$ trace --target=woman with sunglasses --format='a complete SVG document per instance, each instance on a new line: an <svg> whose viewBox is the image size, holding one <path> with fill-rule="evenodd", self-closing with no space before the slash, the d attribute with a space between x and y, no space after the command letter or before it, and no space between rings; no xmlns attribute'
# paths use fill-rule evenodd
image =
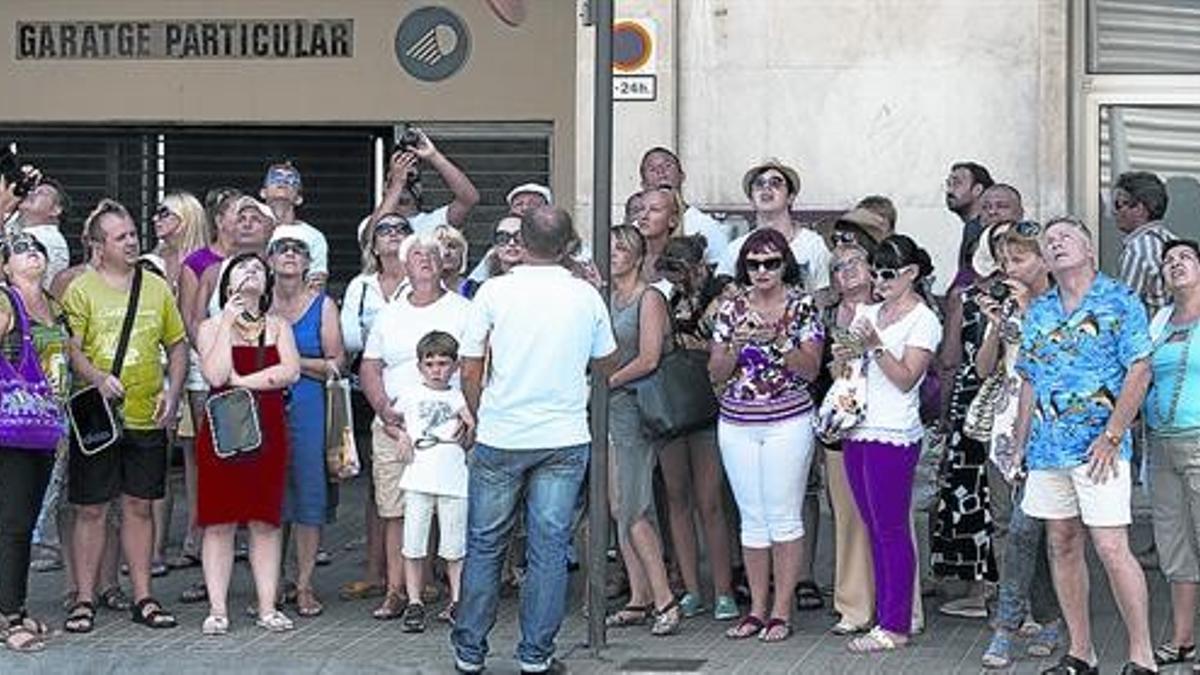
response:
<svg viewBox="0 0 1200 675"><path fill-rule="evenodd" d="M398 255L401 243L414 232L406 218L398 214L386 214L377 220L374 227L361 227L362 272L350 281L344 294L340 316L341 328L353 384L352 401L355 417L356 435L364 458L370 458L370 406L362 392L358 376L363 351L376 317L380 311L399 297L405 282L404 266ZM351 580L342 585L338 596L348 601L384 595L385 589L385 565L384 536L374 499L374 484L369 482L365 504L366 560L364 579Z"/></svg>
<svg viewBox="0 0 1200 675"><path fill-rule="evenodd" d="M618 369L609 376L610 398L610 433L614 446L609 456L610 506L617 527L618 540L630 584L630 596L626 607L606 617L606 625L613 627L641 625L652 618L651 633L659 637L677 632L683 614L672 593L664 562L661 537L651 518L654 511L653 482L656 442L645 434L638 408L636 391L627 385L651 375L656 369L670 336L670 324L664 297L644 283L642 266L646 255L646 241L636 227L621 225L612 230L613 327L618 346L619 362Z"/></svg>
<svg viewBox="0 0 1200 675"><path fill-rule="evenodd" d="M848 433L842 445L846 476L871 539L877 618L877 625L864 635L850 641L848 648L857 653L891 650L906 644L912 628L912 609L917 568L915 540L910 518L914 475L923 436L919 388L940 341L942 327L933 311L926 304L919 290L932 271L930 256L906 235L892 235L884 239L871 257L874 290L881 303L858 306L849 334L861 350L842 342L833 345L834 359L867 358L865 418Z"/></svg>
<svg viewBox="0 0 1200 675"><path fill-rule="evenodd" d="M505 274L524 260L524 249L521 239L521 217L507 215L498 221L493 229L492 247L485 255L485 274L483 282L473 279L468 280L464 297L471 298L482 284L488 279Z"/></svg>
<svg viewBox="0 0 1200 675"><path fill-rule="evenodd" d="M716 315L709 361L710 376L719 389L718 445L740 514L743 557L751 592L751 612L725 633L728 638L741 639L757 636L764 642L779 642L791 636L791 610L804 544L802 505L815 442L809 386L819 372L824 334L814 301L799 288L804 278L784 235L768 227L753 232L740 248L735 269L739 290L721 303ZM773 572L774 600L769 603Z"/></svg>
<svg viewBox="0 0 1200 675"><path fill-rule="evenodd" d="M685 618L698 615L704 611L700 580L695 519L698 514L705 541L714 594L713 616L719 622L736 618L738 610L733 594L728 525L723 505L724 477L716 440L716 419L710 427L667 441L658 451L667 501L672 545L686 592L679 602ZM705 261L706 241L702 234L669 239L656 262L657 271L671 286L669 305L677 337L684 348L707 351L712 334L712 321L721 291L728 287L728 278L715 276Z"/></svg>
<svg viewBox="0 0 1200 675"><path fill-rule="evenodd" d="M43 650L48 629L44 623L28 617L25 606L30 568L32 536L56 462L55 452L39 452L0 447L0 629L5 645L14 651L31 652ZM19 322L22 315L26 318L41 370L58 399L64 402L70 390L67 355L68 334L63 310L44 289L48 258L46 248L33 236L20 234L0 243L0 269L8 290L0 295L0 355L14 365L19 363L23 340Z"/></svg>
<svg viewBox="0 0 1200 675"><path fill-rule="evenodd" d="M282 520L291 524L296 546L297 575L296 582L296 602L300 617L314 617L322 613L323 607L314 590L312 579L322 528L329 516L325 456L325 381L340 374L344 352L336 304L321 290L305 283L310 260L304 233L293 226L284 225L275 228L268 246L268 258L275 280L271 311L291 325L300 360L300 378L289 390L288 416L290 459Z"/></svg>
<svg viewBox="0 0 1200 675"><path fill-rule="evenodd" d="M235 533L240 523L246 523L249 531L249 556L257 594L257 625L273 633L293 629L293 621L276 608L282 545L280 522L290 454L283 391L296 382L300 374L300 360L290 325L277 315L268 313L272 300L272 280L265 258L253 252L240 254L231 259L219 281L218 291L223 312L206 320L199 326L197 343L202 371L215 395L235 387L253 391L262 441L255 450L232 457L217 456L207 416L201 419L196 450L198 480L197 523L203 530L203 572L211 609L201 628L204 635L224 635L229 631L228 590L233 570Z"/></svg>

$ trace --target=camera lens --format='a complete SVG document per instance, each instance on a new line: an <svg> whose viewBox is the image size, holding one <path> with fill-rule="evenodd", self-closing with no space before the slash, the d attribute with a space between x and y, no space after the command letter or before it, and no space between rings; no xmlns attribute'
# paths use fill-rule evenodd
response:
<svg viewBox="0 0 1200 675"><path fill-rule="evenodd" d="M1008 285L1001 281L995 281L989 288L989 293L992 298L998 301L1006 300L1009 297L1011 290Z"/></svg>

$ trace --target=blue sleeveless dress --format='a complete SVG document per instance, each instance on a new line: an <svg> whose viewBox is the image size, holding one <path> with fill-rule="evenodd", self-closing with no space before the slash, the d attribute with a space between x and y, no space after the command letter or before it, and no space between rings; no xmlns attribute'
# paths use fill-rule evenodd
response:
<svg viewBox="0 0 1200 675"><path fill-rule="evenodd" d="M291 452L289 456L288 475L283 508L283 520L290 523L319 526L326 522L327 488L325 461L325 401L324 382L303 374L291 388L287 416ZM322 311L325 294L319 294L311 303L301 318L292 325L296 345L301 358L319 358L323 356L320 336Z"/></svg>

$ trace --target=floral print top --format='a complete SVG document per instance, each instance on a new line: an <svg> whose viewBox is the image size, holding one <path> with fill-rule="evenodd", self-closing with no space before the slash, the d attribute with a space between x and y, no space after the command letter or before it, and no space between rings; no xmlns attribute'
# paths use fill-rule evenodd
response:
<svg viewBox="0 0 1200 675"><path fill-rule="evenodd" d="M739 290L719 305L713 327L713 342L720 344L735 344L739 350L735 370L720 395L721 419L734 424L761 424L792 418L809 412L813 406L807 381L785 365L784 354L807 342L824 343L824 330L819 319L819 311L811 296L796 288L789 288L783 313L770 332L773 337L743 341L741 335L761 332L765 324L763 317L751 308L749 290Z"/></svg>

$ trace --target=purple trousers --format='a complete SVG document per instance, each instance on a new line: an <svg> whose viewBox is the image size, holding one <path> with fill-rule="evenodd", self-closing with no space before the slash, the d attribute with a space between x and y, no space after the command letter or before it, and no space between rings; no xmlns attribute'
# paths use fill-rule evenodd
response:
<svg viewBox="0 0 1200 675"><path fill-rule="evenodd" d="M904 446L872 441L845 440L842 445L846 476L871 542L873 562L878 625L891 632L905 635L910 634L916 561L914 537L911 527L910 514L914 474L920 451L920 444Z"/></svg>

